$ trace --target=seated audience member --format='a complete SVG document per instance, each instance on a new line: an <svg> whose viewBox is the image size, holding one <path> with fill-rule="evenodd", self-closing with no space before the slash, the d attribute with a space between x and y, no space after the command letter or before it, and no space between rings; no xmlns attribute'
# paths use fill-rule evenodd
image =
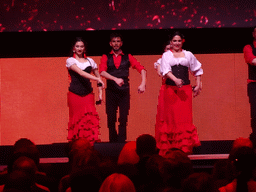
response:
<svg viewBox="0 0 256 192"><path fill-rule="evenodd" d="M231 182L234 178L233 169L232 171L231 162L227 159L218 159L214 164L212 171L212 176L214 180L214 185L218 188L222 187L226 185Z"/></svg>
<svg viewBox="0 0 256 192"><path fill-rule="evenodd" d="M232 149L245 146L252 148L253 148L253 144L251 140L248 138L238 137L240 138L235 139L232 146Z"/></svg>
<svg viewBox="0 0 256 192"><path fill-rule="evenodd" d="M25 148L28 148L32 146L32 147L35 146L35 143L30 140L31 139L25 138L21 138L19 139L14 143L13 148L13 153L15 153L21 151ZM39 151L38 152L39 154Z"/></svg>
<svg viewBox="0 0 256 192"><path fill-rule="evenodd" d="M16 170L7 175L5 184L0 186L0 190L1 192L14 191L31 191L31 189L34 184L34 178L29 174L23 171Z"/></svg>
<svg viewBox="0 0 256 192"><path fill-rule="evenodd" d="M12 172L13 165L16 160L20 157L25 156L33 160L37 168L35 175L35 179L38 184L45 186L50 189L52 189L54 186L55 179L48 177L45 172L40 171L38 170L40 166L39 162L40 158L40 154L38 149L34 142L33 143L30 139L24 138L20 138L14 143L12 151L8 161L7 170L4 175L2 172L1 179L4 182L7 175L7 171L8 173ZM0 183L3 184L5 183Z"/></svg>
<svg viewBox="0 0 256 192"><path fill-rule="evenodd" d="M136 140L136 153L138 154L139 158L139 163L138 161L137 166L139 170L139 172L145 173L145 164L148 159L153 155L158 153L157 150L156 145L156 141L154 137L148 134L142 134L144 135L140 135Z"/></svg>
<svg viewBox="0 0 256 192"><path fill-rule="evenodd" d="M12 149L11 153L9 157L8 164L9 169L13 168L12 167L13 162L15 159L15 157L20 157L18 156L24 155L28 156L32 159L33 159L37 166L39 165L39 159L40 155L38 150L35 144L30 140L26 138L19 138L14 144L12 148ZM0 173L4 176L7 174L8 170L8 168L2 172Z"/></svg>
<svg viewBox="0 0 256 192"><path fill-rule="evenodd" d="M71 167L71 171L74 170L82 168L86 165L91 165L91 166L100 164L99 163L99 159L97 159L97 155L95 151L92 146L91 146L89 141L83 138L79 138L79 139L73 141L71 145L71 149L69 153L69 162Z"/></svg>
<svg viewBox="0 0 256 192"><path fill-rule="evenodd" d="M116 167L116 171L111 174L116 173L122 174L126 176L130 179L131 179L131 180L135 186L135 188L137 187L140 181L140 179L141 179L137 168L136 165L130 164L120 164L122 165L117 165Z"/></svg>
<svg viewBox="0 0 256 192"><path fill-rule="evenodd" d="M68 192L79 192L83 191L98 192L100 187L102 183L102 180L101 175L98 168L94 167L89 167L89 166L87 167L76 171L71 173L70 176L70 187L65 191Z"/></svg>
<svg viewBox="0 0 256 192"><path fill-rule="evenodd" d="M147 134L143 134L136 138L136 152L139 157L139 162L135 164L136 167L138 172L138 176L137 179L139 179L135 182L134 180L135 187L137 188L145 185L146 181L146 163L149 158L153 155L158 154L158 152L156 146L156 142L155 138L151 135Z"/></svg>
<svg viewBox="0 0 256 192"><path fill-rule="evenodd" d="M137 185L136 184L138 180L138 170L136 166L135 166L139 161L139 157L137 153L136 152L136 142L134 141L129 141L131 142L127 142L122 149L118 157L117 164L117 172L125 175L129 177L135 185Z"/></svg>
<svg viewBox="0 0 256 192"><path fill-rule="evenodd" d="M154 154L157 154L156 142L155 138L151 135L147 134L143 134L138 137L137 136L136 143L136 152L140 158L141 160L141 158L150 156Z"/></svg>
<svg viewBox="0 0 256 192"><path fill-rule="evenodd" d="M145 174L139 176L144 177L140 179L141 181L142 182L136 185L134 186L137 187L138 191L143 192L151 191L153 192L157 192L161 191L165 188L163 174L163 166L166 159L161 156L158 154L154 154L146 161L145 172Z"/></svg>
<svg viewBox="0 0 256 192"><path fill-rule="evenodd" d="M126 176L122 174L116 173L114 173L107 177L103 182L100 188L99 192L136 192L135 187L132 181Z"/></svg>
<svg viewBox="0 0 256 192"><path fill-rule="evenodd" d="M12 166L10 173L8 169L8 172L6 182L3 188L3 191L5 191L13 189L23 191L28 191L37 192L35 191L49 192L50 190L46 187L36 183L36 175L37 167L34 161L31 159L25 156L21 156L15 160Z"/></svg>
<svg viewBox="0 0 256 192"><path fill-rule="evenodd" d="M253 148L253 146L252 141L248 138L238 137L238 138L234 140L230 154L229 159L222 159L215 162L213 169L212 174L215 184L218 188L222 187L232 182L235 178L234 168L233 170L232 167L232 162L231 157L235 150L241 147L246 147Z"/></svg>
<svg viewBox="0 0 256 192"><path fill-rule="evenodd" d="M97 167L99 164L100 160L92 146L90 145L89 141L84 138L78 138L70 143L69 154L68 153L70 168L69 174L66 175L62 177L59 183L58 191L61 192L65 192L70 186L70 174L74 172L76 172L88 166Z"/></svg>
<svg viewBox="0 0 256 192"><path fill-rule="evenodd" d="M235 175L235 179L230 183L223 187L219 188L219 192L252 192L256 191L256 183L253 179L253 172L255 171L256 163L256 157L253 148L245 146L246 147L240 147L232 149L229 156L229 160L231 161L232 167L234 170Z"/></svg>
<svg viewBox="0 0 256 192"><path fill-rule="evenodd" d="M117 164L116 159L113 158L109 156L102 156L101 159L101 163L100 161L99 167L101 174L102 180L106 179L108 176L114 173L118 172L118 168ZM126 172L126 169L125 170Z"/></svg>
<svg viewBox="0 0 256 192"><path fill-rule="evenodd" d="M118 157L117 165L118 163L118 165L129 164L135 164L139 162L139 157L137 153L136 152L136 142L134 141L129 141L131 142L127 142L122 149Z"/></svg>
<svg viewBox="0 0 256 192"><path fill-rule="evenodd" d="M193 166L191 161L186 153L179 149L173 148L172 148L167 151L165 155L163 156L166 160L164 163L162 168L163 172L163 178L166 189L166 190L173 191L177 191L181 190L182 184L184 180L190 176L193 172Z"/></svg>
<svg viewBox="0 0 256 192"><path fill-rule="evenodd" d="M13 164L15 160L21 156L25 156L28 157L33 160L37 167L38 169L39 163L39 152L34 144L33 146L29 146L27 147L21 148L17 151L13 151L15 152L10 156L7 167L8 172L11 171L12 167ZM37 172L40 173L41 175L41 172Z"/></svg>
<svg viewBox="0 0 256 192"><path fill-rule="evenodd" d="M216 192L219 190L215 188L213 179L210 174L209 174L205 172L200 172L202 173L194 173L189 176L183 183L182 192Z"/></svg>

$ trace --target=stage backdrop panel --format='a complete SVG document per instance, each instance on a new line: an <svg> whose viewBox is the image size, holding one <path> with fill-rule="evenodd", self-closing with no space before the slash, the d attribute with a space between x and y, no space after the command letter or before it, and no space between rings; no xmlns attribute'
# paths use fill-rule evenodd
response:
<svg viewBox="0 0 256 192"><path fill-rule="evenodd" d="M0 145L12 145L18 139L22 137L26 137L32 140L37 144L45 144L67 142L68 109L67 104L68 77L65 65L66 57L50 58L22 58L0 59L1 65L1 87L0 91L1 95L1 112ZM203 78L203 90L199 96L193 99L193 115L194 123L198 130L200 140L232 140L238 137L247 137L251 131L250 124L249 104L246 90L247 66L244 62L242 53L230 54L197 54L195 55L203 65L204 73ZM159 91L162 82L153 67L153 63L162 55L134 55L145 67L147 71L147 88L145 94L138 94L137 89L141 81L141 76L135 69L130 69L131 97L131 105L127 130L128 134L127 140L134 140L141 134L146 133L154 135L155 120L157 109L157 103ZM108 142L108 131L106 124L105 101L103 104L96 107L100 117L100 137L103 142ZM98 94L95 81L93 83L95 97L97 101ZM100 60L99 56L92 58L99 64ZM191 75L192 83L194 83L194 77Z"/></svg>

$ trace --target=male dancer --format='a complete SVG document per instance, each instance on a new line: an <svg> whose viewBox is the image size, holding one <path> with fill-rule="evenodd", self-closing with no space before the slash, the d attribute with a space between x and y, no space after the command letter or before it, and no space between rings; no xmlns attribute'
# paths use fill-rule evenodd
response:
<svg viewBox="0 0 256 192"><path fill-rule="evenodd" d="M248 83L247 88L250 105L251 111L251 124L252 132L250 135L250 139L253 143L254 147L256 147L256 26L255 26L252 33L253 39L253 43L245 46L243 50L244 54L245 61L248 65Z"/></svg>
<svg viewBox="0 0 256 192"><path fill-rule="evenodd" d="M129 76L129 67L135 68L141 75L142 79L141 83L138 88L138 93L142 93L145 91L146 81L146 72L144 67L130 54L124 54L121 49L123 44L121 34L111 34L110 39L110 46L112 49L110 53L102 56L101 61L99 66L100 74L107 79L106 98L106 105L107 123L109 130L109 138L110 142L125 142L126 138L126 129L129 111L130 105L130 99ZM118 134L115 126L117 119L117 110L119 106L119 119Z"/></svg>

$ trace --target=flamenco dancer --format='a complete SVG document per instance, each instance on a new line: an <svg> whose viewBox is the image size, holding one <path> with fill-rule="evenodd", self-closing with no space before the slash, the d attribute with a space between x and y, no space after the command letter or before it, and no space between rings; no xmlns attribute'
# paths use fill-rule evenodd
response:
<svg viewBox="0 0 256 192"><path fill-rule="evenodd" d="M99 130L99 117L95 107L94 95L92 86L90 80L96 81L99 89L99 100L102 100L102 91L104 84L99 74L97 65L92 58L86 57L86 51L85 42L81 37L77 37L72 47L73 52L73 56L66 60L66 66L68 70L69 74L71 78L68 95L69 116L68 131L68 140L71 141L80 138L86 138L92 146L98 140ZM91 72L94 74L92 76Z"/></svg>
<svg viewBox="0 0 256 192"><path fill-rule="evenodd" d="M193 125L192 112L192 95L195 96L199 95L202 89L201 75L203 74L201 64L191 52L182 49L184 41L184 37L180 32L176 32L171 35L170 40L171 49L162 55L160 69L162 76L166 78L165 84L161 88L160 93L157 110L155 133L156 140L160 155L165 155L167 151L173 148L177 148L188 154L192 154L193 147L200 146L200 142L198 136L196 127ZM189 71L196 77L196 85L192 88L189 78Z"/></svg>
<svg viewBox="0 0 256 192"><path fill-rule="evenodd" d="M122 37L119 33L114 33L110 35L110 41L111 53L102 55L100 66L100 75L107 79L106 98L106 105L107 123L109 130L109 142L117 142L121 143L125 142L127 138L126 129L128 118L129 111L130 107L130 97L129 74L129 68L131 67L135 69L140 73L142 78L141 83L138 88L138 93L144 93L146 86L146 71L142 65L130 54L124 54L121 48L123 44ZM117 112L118 107L119 109L119 122L118 131L116 130Z"/></svg>
<svg viewBox="0 0 256 192"><path fill-rule="evenodd" d="M256 25L253 29L252 36L253 36L253 40L252 44L249 44L245 46L243 50L244 54L245 61L248 65L248 78L247 83L248 81L247 88L247 93L249 98L251 117L251 124L252 132L250 135L250 139L252 142L254 146L255 149L256 145Z"/></svg>

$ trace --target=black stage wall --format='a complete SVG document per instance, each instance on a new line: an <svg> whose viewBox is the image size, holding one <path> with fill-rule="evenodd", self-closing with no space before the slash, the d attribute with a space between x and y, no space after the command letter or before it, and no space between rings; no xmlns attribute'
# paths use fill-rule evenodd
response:
<svg viewBox="0 0 256 192"><path fill-rule="evenodd" d="M154 29L122 30L82 31L66 31L44 32L6 32L0 33L1 48L0 58L11 58L34 57L65 57L69 56L74 38L78 36L82 37L87 41L88 55L91 56L99 56L110 50L109 45L109 35L114 32L122 33L124 43L123 50L134 55L161 55L163 50L163 45L168 39L168 35L178 30L184 34L186 41L184 45L184 49L188 50L195 54L226 53L242 53L243 46L252 42L252 28L192 28L190 29Z"/></svg>

